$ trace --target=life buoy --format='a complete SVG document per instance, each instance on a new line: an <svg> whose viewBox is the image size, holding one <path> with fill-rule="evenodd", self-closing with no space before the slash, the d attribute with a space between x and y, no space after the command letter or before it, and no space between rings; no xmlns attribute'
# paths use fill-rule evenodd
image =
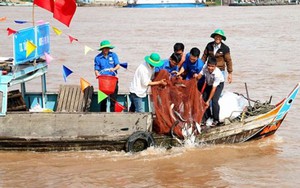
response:
<svg viewBox="0 0 300 188"><path fill-rule="evenodd" d="M155 141L151 133L150 132L140 131L136 131L138 132L134 132L128 139L125 146L125 151L128 152L139 152L144 150L151 146L155 146Z"/></svg>

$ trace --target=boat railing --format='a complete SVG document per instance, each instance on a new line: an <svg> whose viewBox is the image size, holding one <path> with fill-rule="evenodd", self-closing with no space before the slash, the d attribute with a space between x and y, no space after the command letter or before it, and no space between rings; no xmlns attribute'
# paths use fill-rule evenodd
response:
<svg viewBox="0 0 300 188"><path fill-rule="evenodd" d="M35 78L40 77L41 77L42 86L42 90L41 94L42 98L43 99L41 104L43 108L45 106L46 96L46 77L45 75L47 71L47 66L46 62L42 62L36 63L28 62L28 63L21 65L13 66L12 71L6 74L2 74L2 72L0 72L0 91L2 94L2 99L1 107L0 116L5 116L7 111L8 92L8 88L14 85L19 84L21 85L21 89L22 97L24 98L26 91L26 87L25 83Z"/></svg>

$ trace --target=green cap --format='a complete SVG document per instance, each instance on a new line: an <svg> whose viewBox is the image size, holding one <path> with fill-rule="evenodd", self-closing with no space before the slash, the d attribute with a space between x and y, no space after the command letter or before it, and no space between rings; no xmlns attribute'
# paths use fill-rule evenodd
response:
<svg viewBox="0 0 300 188"><path fill-rule="evenodd" d="M111 45L110 41L106 40L104 40L100 43L100 47L99 50L102 50L104 48L108 48L112 49L115 47Z"/></svg>
<svg viewBox="0 0 300 188"><path fill-rule="evenodd" d="M211 34L211 38L214 38L216 34L217 35L220 35L225 42L226 38L226 37L223 30L219 29L217 29L214 31L215 32Z"/></svg>
<svg viewBox="0 0 300 188"><path fill-rule="evenodd" d="M155 67L158 67L163 65L163 61L160 60L160 58L159 54L155 53L151 53L151 55L149 56L145 56L145 58L144 58L146 62Z"/></svg>

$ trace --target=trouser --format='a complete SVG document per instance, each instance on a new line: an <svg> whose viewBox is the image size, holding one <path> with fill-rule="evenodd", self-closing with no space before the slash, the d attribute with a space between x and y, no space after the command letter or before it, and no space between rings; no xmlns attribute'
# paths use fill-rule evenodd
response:
<svg viewBox="0 0 300 188"><path fill-rule="evenodd" d="M117 100L118 90L118 81L116 84L116 89L115 87L114 93L113 93L109 95L110 101L110 112L115 112L115 104ZM100 102L100 112L106 112L107 106L107 102L108 98L104 99L104 100Z"/></svg>
<svg viewBox="0 0 300 188"><path fill-rule="evenodd" d="M219 121L219 117L220 107L218 102L221 94L224 87L224 82L221 82L217 87L214 95L211 101L212 113L209 106L204 114L204 116L203 120L205 121L210 118L213 118L214 121ZM207 100L209 97L210 93L212 89L212 86L207 85L204 91L203 96L204 101L208 101Z"/></svg>
<svg viewBox="0 0 300 188"><path fill-rule="evenodd" d="M131 105L129 111L132 112L143 112L143 105L142 100L144 99L139 97L134 93L130 93L129 98L130 96Z"/></svg>
<svg viewBox="0 0 300 188"><path fill-rule="evenodd" d="M202 92L203 87L205 83L205 76L201 76L203 77L197 82L197 86L199 91Z"/></svg>

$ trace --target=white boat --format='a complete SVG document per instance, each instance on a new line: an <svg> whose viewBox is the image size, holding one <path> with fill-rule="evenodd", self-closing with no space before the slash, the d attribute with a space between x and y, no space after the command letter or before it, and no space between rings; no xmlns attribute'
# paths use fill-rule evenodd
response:
<svg viewBox="0 0 300 188"><path fill-rule="evenodd" d="M0 2L0 6L24 6L28 7L29 6L33 6L33 3L31 2L15 2L17 3L12 2L8 1L10 2Z"/></svg>
<svg viewBox="0 0 300 188"><path fill-rule="evenodd" d="M123 7L143 8L171 8L190 7L205 7L205 0L128 0L127 3L127 5Z"/></svg>

